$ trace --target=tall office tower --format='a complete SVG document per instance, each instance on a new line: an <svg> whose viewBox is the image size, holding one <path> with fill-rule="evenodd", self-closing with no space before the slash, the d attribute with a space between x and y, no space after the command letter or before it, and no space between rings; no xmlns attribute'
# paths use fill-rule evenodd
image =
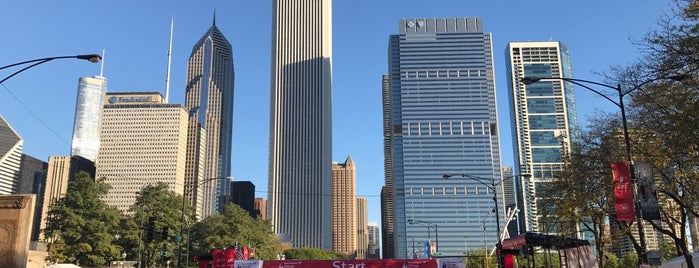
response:
<svg viewBox="0 0 699 268"><path fill-rule="evenodd" d="M381 259L381 251L380 253L381 241L380 236L381 230L377 222L368 222L368 246L367 259Z"/></svg>
<svg viewBox="0 0 699 268"><path fill-rule="evenodd" d="M165 183L169 190L181 195L183 191L186 152L188 113L181 104L166 104L161 94L156 92L130 92L128 93L107 93L102 118L102 123L100 133L101 141L96 164L97 168L96 173L98 178L105 177L105 182L112 187L103 198L107 204L115 207L124 213L135 203L138 192L145 186L150 184Z"/></svg>
<svg viewBox="0 0 699 268"><path fill-rule="evenodd" d="M216 26L214 17L213 24L194 46L188 61L187 71L185 105L190 113L187 145L186 198L196 207L202 207L201 216L206 218L209 214L220 212L223 206L218 206L224 195L230 191L230 184L225 179L231 175L231 161L234 85L234 67L232 51L232 46Z"/></svg>
<svg viewBox="0 0 699 268"><path fill-rule="evenodd" d="M577 140L578 125L573 83L558 80L538 82L528 85L519 82L521 77L572 77L569 48L560 42L510 42L506 49L508 83L509 89L508 99L510 107L512 139L515 158L514 174L528 174L532 177L518 177L516 186L519 210L519 233L530 231L545 232L539 228L539 206L544 200L537 196L537 192L545 183L555 179L554 175L563 169L565 153L570 151L570 141Z"/></svg>
<svg viewBox="0 0 699 268"><path fill-rule="evenodd" d="M19 175L21 160L23 145L23 140L19 135L0 114L0 195L5 194L13 194L18 190L19 184Z"/></svg>
<svg viewBox="0 0 699 268"><path fill-rule="evenodd" d="M263 198L255 198L254 203L254 208L256 213L256 217L259 216L262 220L266 220L267 218L267 203L265 199Z"/></svg>
<svg viewBox="0 0 699 268"><path fill-rule="evenodd" d="M367 202L367 197L356 197L356 208L357 206L356 215L356 246L357 244L355 259L367 259L369 240Z"/></svg>
<svg viewBox="0 0 699 268"><path fill-rule="evenodd" d="M41 231L45 229L49 208L53 205L66 194L69 182L72 181L79 172L86 172L91 178L95 179L95 167L93 162L85 158L78 156L49 156L48 168L44 182L45 186L41 197L36 199L42 201L40 205L40 210L35 211L35 214L40 215L40 222L38 227ZM45 238L43 232L37 234L38 241L52 242L51 238Z"/></svg>
<svg viewBox="0 0 699 268"><path fill-rule="evenodd" d="M333 251L340 252L353 256L357 250L357 224L356 167L351 156L348 156L344 164L336 162L332 162L332 215Z"/></svg>
<svg viewBox="0 0 699 268"><path fill-rule="evenodd" d="M394 229L395 215L393 193L393 159L391 147L391 127L392 129L391 121L390 96L391 92L389 75L382 75L382 96L383 118L383 134L384 156L384 176L385 184L381 190L381 246L384 258L389 259L396 258L394 249L395 241Z"/></svg>
<svg viewBox="0 0 699 268"><path fill-rule="evenodd" d="M410 238L423 243L434 238L427 230L438 231L438 251L443 255L459 255L463 253L464 243L475 245L482 242L481 218L494 208L494 193L489 185L493 180L500 181L500 158L492 52L491 33L483 32L481 18L431 18L427 19L400 19L399 24L399 34L389 36L389 92L384 94L384 116L388 116L384 135L389 141L385 147L386 153L390 153L390 179L393 185L395 258L408 258ZM479 180L455 176L447 180L441 179L444 174L465 174L479 177ZM501 183L497 189L500 215L504 215ZM495 231L495 220L491 220L487 228ZM497 239L493 234L487 239L492 246Z"/></svg>
<svg viewBox="0 0 699 268"><path fill-rule="evenodd" d="M246 211L247 211L251 218L255 218L257 214L255 208L255 186L252 182L248 181L237 181L228 183L232 183L231 191L229 195L229 202L235 204L239 206Z"/></svg>
<svg viewBox="0 0 699 268"><path fill-rule="evenodd" d="M43 202L43 194L45 189L45 185L48 166L48 163L22 153L20 172L20 180L17 194L35 194L36 198L34 205L33 225L32 226L31 241L37 241L39 234L41 218L41 210Z"/></svg>
<svg viewBox="0 0 699 268"><path fill-rule="evenodd" d="M502 217L508 221L508 217L512 212L512 216L508 224L506 221L506 225L503 230L507 230L507 235L504 236L505 239L510 237L514 237L519 234L518 227L517 218L515 213L518 209L517 208L517 204L515 187L516 179L514 176L512 167L507 166L501 168L502 182L504 193L505 210L506 214Z"/></svg>
<svg viewBox="0 0 699 268"><path fill-rule="evenodd" d="M104 96L107 90L107 79L101 76L95 76L91 77L81 77L79 81L75 112L73 135L71 146L71 155L75 155L83 157L91 161L95 161L99 147L100 140L99 133Z"/></svg>
<svg viewBox="0 0 699 268"><path fill-rule="evenodd" d="M276 233L283 237L288 237L296 247L308 246L313 248L332 249L331 168L331 123L332 113L331 98L331 0L296 1L292 0L275 0L273 6L273 20L270 130L269 183L269 213Z"/></svg>

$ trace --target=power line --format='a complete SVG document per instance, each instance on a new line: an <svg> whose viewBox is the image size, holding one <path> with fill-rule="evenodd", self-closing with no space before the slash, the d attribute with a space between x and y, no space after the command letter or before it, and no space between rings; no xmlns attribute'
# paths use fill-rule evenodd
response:
<svg viewBox="0 0 699 268"><path fill-rule="evenodd" d="M62 141L70 147L70 143L68 142L62 137L52 128L38 117L29 107L20 100L17 96L13 94L11 90L3 83L4 84L1 84L10 95L22 106L38 121L48 129L57 137Z"/></svg>

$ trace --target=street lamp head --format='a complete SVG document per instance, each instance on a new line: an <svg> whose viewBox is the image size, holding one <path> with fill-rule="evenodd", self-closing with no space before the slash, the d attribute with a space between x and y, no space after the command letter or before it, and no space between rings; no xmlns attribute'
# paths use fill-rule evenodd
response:
<svg viewBox="0 0 699 268"><path fill-rule="evenodd" d="M521 79L520 77L520 82L526 85L529 85L533 83L537 82L541 80L541 78L533 77L522 77Z"/></svg>
<svg viewBox="0 0 699 268"><path fill-rule="evenodd" d="M100 55L96 54L87 54L83 55L79 55L75 56L75 58L85 60L87 60L93 63L95 63L99 62L102 58Z"/></svg>
<svg viewBox="0 0 699 268"><path fill-rule="evenodd" d="M448 179L453 176L455 175L452 174L446 174L441 177L446 180L447 179Z"/></svg>
<svg viewBox="0 0 699 268"><path fill-rule="evenodd" d="M407 222L412 225L413 224L415 223L414 220L410 219L407 221Z"/></svg>
<svg viewBox="0 0 699 268"><path fill-rule="evenodd" d="M529 178L533 176L530 174L520 174L519 176L523 178Z"/></svg>

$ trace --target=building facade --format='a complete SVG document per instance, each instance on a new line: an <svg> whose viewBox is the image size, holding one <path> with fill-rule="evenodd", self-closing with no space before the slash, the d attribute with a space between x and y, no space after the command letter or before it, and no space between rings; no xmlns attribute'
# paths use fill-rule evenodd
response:
<svg viewBox="0 0 699 268"><path fill-rule="evenodd" d="M129 92L127 93L108 93L105 97L100 135L101 139L99 152L96 163L96 174L98 178L105 178L105 182L112 187L103 198L108 205L114 206L122 212L126 212L135 203L138 193L145 185L163 183L167 184L169 190L179 195L183 195L188 118L188 113L181 104L166 104L161 94L156 92Z"/></svg>
<svg viewBox="0 0 699 268"><path fill-rule="evenodd" d="M67 191L69 182L72 181L79 172L86 172L91 178L95 179L95 169L94 162L79 156L51 156L49 159L43 190L42 197L36 200L41 200L40 209L34 212L36 215L40 215L40 221L37 230L33 230L32 238L35 234L39 241L49 242L53 239L46 238L40 230L44 230L46 226L48 214L50 206L54 205L59 199L64 197Z"/></svg>
<svg viewBox="0 0 699 268"><path fill-rule="evenodd" d="M384 179L385 183L381 190L381 239L382 257L389 259L395 258L395 218L394 191L393 182L394 182L393 173L392 130L391 117L391 91L389 75L382 75L382 100L383 120L382 124L383 134L384 158Z"/></svg>
<svg viewBox="0 0 699 268"><path fill-rule="evenodd" d="M368 225L368 216L367 197L357 197L356 200L356 245L357 249L356 250L355 259L368 259L369 236Z"/></svg>
<svg viewBox="0 0 699 268"><path fill-rule="evenodd" d="M505 209L506 215L503 216L506 222L506 226L503 229L507 231L507 235L503 238L516 237L519 233L519 227L517 219L516 211L518 211L515 187L516 179L513 172L513 168L508 166L508 167L501 167L502 182L504 193L504 199ZM513 213L511 220L508 223L508 216Z"/></svg>
<svg viewBox="0 0 699 268"><path fill-rule="evenodd" d="M251 218L256 218L257 214L255 207L255 186L252 182L248 181L236 181L234 182L229 182L233 184L232 185L229 196L229 202L235 204L239 206L246 211L247 211Z"/></svg>
<svg viewBox="0 0 699 268"><path fill-rule="evenodd" d="M273 4L272 55L270 120L269 193L268 202L270 215L275 232L284 237L288 237L295 247L306 246L323 249L332 249L331 168L332 155L331 148L332 113L331 100L331 0L296 1L292 0L275 0Z"/></svg>
<svg viewBox="0 0 699 268"><path fill-rule="evenodd" d="M256 213L256 217L260 216L262 220L266 220L267 218L267 203L265 199L263 198L255 198L254 203L254 208Z"/></svg>
<svg viewBox="0 0 699 268"><path fill-rule="evenodd" d="M368 242L367 259L381 259L381 230L377 222L368 222L367 226L368 228Z"/></svg>
<svg viewBox="0 0 699 268"><path fill-rule="evenodd" d="M23 140L19 134L14 130L4 118L0 114L0 195L8 195L17 192L19 187L19 176L23 145Z"/></svg>
<svg viewBox="0 0 699 268"><path fill-rule="evenodd" d="M107 79L101 76L95 76L91 77L81 77L79 81L75 112L73 135L71 146L71 155L78 155L91 161L95 161L99 147L100 138L99 135L103 102L107 89Z"/></svg>
<svg viewBox="0 0 699 268"><path fill-rule="evenodd" d="M48 168L48 163L22 153L20 172L20 179L18 191L16 194L35 194L36 198L34 204L34 210L31 241L37 241L38 239L41 221L41 210L43 203L43 194L45 190L46 179Z"/></svg>
<svg viewBox="0 0 699 268"><path fill-rule="evenodd" d="M226 182L225 178L229 177L231 172L231 161L234 85L234 65L231 45L215 24L215 16L212 25L194 46L188 61L187 70L185 101L185 106L189 114L189 122L187 147L186 198L197 208L201 207L202 211L198 215L205 217L213 213L220 212L223 206L219 205L230 191L230 183Z"/></svg>
<svg viewBox="0 0 699 268"><path fill-rule="evenodd" d="M340 252L353 256L357 253L357 212L356 181L356 167L350 155L344 163L333 162L332 165L332 213L333 251Z"/></svg>
<svg viewBox="0 0 699 268"><path fill-rule="evenodd" d="M432 239L424 226L417 224L408 225L408 221L424 223L439 230L438 252L444 255L461 255L465 244L482 244L480 221L483 215L494 208L494 190L502 197L501 184L494 189L476 180L455 176L447 180L441 179L444 174L465 174L478 177L481 181L488 182L501 179L496 97L493 66L491 34L483 31L481 18L431 18L427 19L400 19L399 24L399 34L391 35L389 41L389 61L388 84L388 93L384 94L384 112L388 143L384 148L390 156L390 165L385 168L391 172L393 208L394 258L408 258L411 248L411 238L420 244ZM503 216L503 199L497 200ZM491 245L497 240L494 234L488 239ZM488 227L495 231L495 220Z"/></svg>
<svg viewBox="0 0 699 268"><path fill-rule="evenodd" d="M510 42L506 49L507 69L509 91L508 98L510 107L511 127L515 159L514 174L529 174L531 177L519 176L516 185L518 204L520 211L518 217L520 234L529 231L545 233L549 230L541 230L539 222L542 220L539 214L546 202L536 194L547 183L555 179L555 174L563 169L564 157L570 150L570 144L577 139L578 125L573 84L559 80L543 81L526 85L520 82L521 77L559 77L572 78L569 48L560 42L552 42Z"/></svg>

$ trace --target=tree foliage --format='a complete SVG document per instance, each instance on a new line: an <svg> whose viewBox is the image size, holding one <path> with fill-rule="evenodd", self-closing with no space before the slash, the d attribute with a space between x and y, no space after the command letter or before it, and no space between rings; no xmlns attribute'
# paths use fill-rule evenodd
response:
<svg viewBox="0 0 699 268"><path fill-rule="evenodd" d="M50 258L52 262L68 262L91 266L101 266L112 260L120 258L122 248L114 243L119 230L120 215L117 209L106 205L100 198L107 193L109 186L101 180L93 181L86 172L80 172L69 182L66 195L49 208L46 229L42 231L51 243Z"/></svg>
<svg viewBox="0 0 699 268"><path fill-rule="evenodd" d="M215 214L194 225L192 229L192 244L193 254L203 255L210 254L213 249L220 248L233 248L237 241L241 246L249 245L255 249L255 258L269 260L276 259L277 254L281 251L281 245L280 241L276 236L269 221L258 218L252 219L247 212L235 204L229 204L226 208L224 214Z"/></svg>
<svg viewBox="0 0 699 268"><path fill-rule="evenodd" d="M175 263L177 258L176 250L179 244L174 237L179 236L182 223L182 197L168 190L168 184L160 183L155 185L147 185L139 191L135 204L129 209L129 215L122 220L120 226L124 232L118 243L128 250L125 252L136 260L141 259L144 264L165 264L168 260ZM145 241L148 222L151 216L154 220L154 233L152 241ZM185 203L185 223L195 221L195 219L191 205ZM167 237L163 239L163 227L168 227Z"/></svg>

